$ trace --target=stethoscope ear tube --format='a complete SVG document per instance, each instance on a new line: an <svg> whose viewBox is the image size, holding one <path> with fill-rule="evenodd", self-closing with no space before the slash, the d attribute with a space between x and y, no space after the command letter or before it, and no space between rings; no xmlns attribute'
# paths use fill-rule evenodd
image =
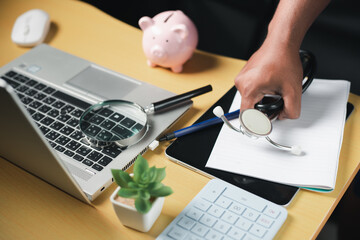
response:
<svg viewBox="0 0 360 240"><path fill-rule="evenodd" d="M299 53L303 68L303 78L302 93L304 93L308 87L309 87L313 80L315 74L316 68L316 61L315 57L310 51L304 50L300 50ZM255 104L254 108L255 108L267 115L271 119L273 119L275 115L279 114L281 110L282 110L284 106L284 102L282 98L280 97L269 96L265 96L261 101Z"/></svg>
<svg viewBox="0 0 360 240"><path fill-rule="evenodd" d="M310 51L305 50L301 50L299 51L301 60L303 67L303 82L304 80L302 87L302 93L304 93L310 85L312 82L316 72L317 66L316 58L315 57Z"/></svg>

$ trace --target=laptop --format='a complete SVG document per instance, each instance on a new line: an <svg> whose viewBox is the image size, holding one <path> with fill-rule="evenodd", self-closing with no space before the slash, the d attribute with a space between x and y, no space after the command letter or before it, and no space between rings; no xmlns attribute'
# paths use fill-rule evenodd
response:
<svg viewBox="0 0 360 240"><path fill-rule="evenodd" d="M152 103L176 95L163 89L110 70L91 62L54 48L45 44L41 44L4 66L0 68L0 106L3 111L0 118L0 156L36 176L71 195L89 204L110 185L113 181L110 169L114 168L125 170L131 166L138 154L144 153L155 139L161 135L191 107L192 101L173 109L149 116L149 130L140 142L125 149L113 144L103 148L93 148L86 142L78 126L79 119L83 111L97 102L110 99L121 99L134 102L144 107Z"/></svg>

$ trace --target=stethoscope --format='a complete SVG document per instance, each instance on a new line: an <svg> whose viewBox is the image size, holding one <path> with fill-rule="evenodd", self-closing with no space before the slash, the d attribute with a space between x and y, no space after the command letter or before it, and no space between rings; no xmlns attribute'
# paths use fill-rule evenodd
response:
<svg viewBox="0 0 360 240"><path fill-rule="evenodd" d="M224 115L223 109L218 105L212 112L223 121L228 127L253 139L264 138L273 146L282 150L289 151L295 155L300 155L302 152L301 147L297 145L289 146L280 144L272 140L269 136L272 131L272 120L276 119L278 115L284 107L284 102L281 96L276 95L266 96L259 102L255 104L254 109L247 109L240 112L239 116L240 124L240 128L233 126ZM303 94L313 81L316 68L316 61L314 56L311 52L303 50L299 52L303 67L303 78L302 92Z"/></svg>

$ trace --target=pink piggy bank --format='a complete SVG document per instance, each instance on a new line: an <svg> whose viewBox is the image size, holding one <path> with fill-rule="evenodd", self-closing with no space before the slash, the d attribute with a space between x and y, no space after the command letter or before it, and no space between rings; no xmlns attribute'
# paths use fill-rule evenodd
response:
<svg viewBox="0 0 360 240"><path fill-rule="evenodd" d="M184 63L189 59L190 59L198 43L198 33L196 28L192 21L180 10L174 11L166 11L158 14L152 18L145 16L139 20L139 25L143 32L143 39L142 43L144 52L147 58L147 62L149 66L154 67L158 65L164 67L171 68L172 71L177 73L182 71Z"/></svg>

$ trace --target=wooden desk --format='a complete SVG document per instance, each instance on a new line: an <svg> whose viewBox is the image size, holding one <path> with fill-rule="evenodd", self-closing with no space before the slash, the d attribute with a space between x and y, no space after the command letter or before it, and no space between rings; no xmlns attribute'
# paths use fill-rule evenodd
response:
<svg viewBox="0 0 360 240"><path fill-rule="evenodd" d="M213 91L194 100L194 107L171 129L173 130L187 126L192 123L233 85L233 79L246 62L241 60L233 59L197 51L193 58L185 65L183 74L175 74L163 68L148 68L141 46L141 31L125 24L82 2L61 0L1 0L0 5L0 29L1 33L0 50L0 66L5 64L29 50L15 45L10 39L11 30L17 16L30 9L39 8L49 12L52 22L50 32L46 40L47 44L91 61L108 68L159 86L176 93L180 93L209 84L213 86ZM166 166L167 172L166 184L172 186L175 193L166 199L162 213L152 229L146 234L122 226L114 213L109 199L110 195L115 189L114 185L105 191L94 203L94 207L88 206L0 158L0 239L154 239L182 210L209 180L202 176L169 161L163 153L169 143L163 143L153 152L149 151L144 155L152 165L159 167ZM359 169L360 155L360 97L350 93L349 101L355 105L356 109L346 125L338 172L336 188L332 193L326 194L315 193L301 190L288 208L288 218L276 238L281 239L306 239L315 238L329 217Z"/></svg>

